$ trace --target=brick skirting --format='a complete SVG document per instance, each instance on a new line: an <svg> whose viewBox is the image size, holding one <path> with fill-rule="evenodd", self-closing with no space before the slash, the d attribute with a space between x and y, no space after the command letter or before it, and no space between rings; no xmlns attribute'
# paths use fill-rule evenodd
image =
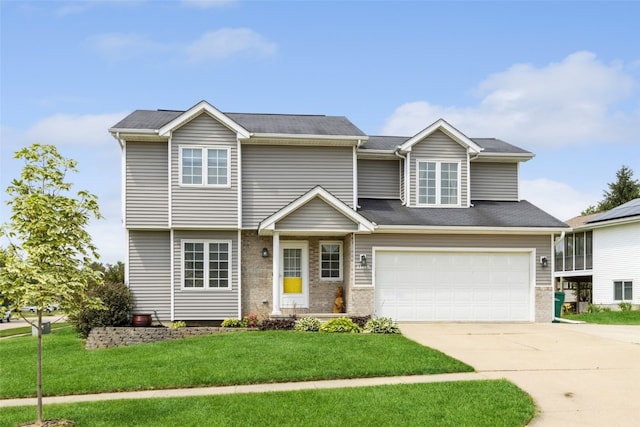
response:
<svg viewBox="0 0 640 427"><path fill-rule="evenodd" d="M97 327L92 329L87 339L85 347L87 350L116 347L161 341L184 338L194 336L213 334L217 333L256 330L255 328L234 328L212 327L192 327L178 328L156 327Z"/></svg>

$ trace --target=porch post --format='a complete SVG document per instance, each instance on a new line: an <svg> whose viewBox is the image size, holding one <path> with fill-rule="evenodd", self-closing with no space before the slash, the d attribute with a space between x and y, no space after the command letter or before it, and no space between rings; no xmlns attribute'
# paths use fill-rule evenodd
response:
<svg viewBox="0 0 640 427"><path fill-rule="evenodd" d="M272 259L273 263L272 268L272 308L273 306L272 315L281 315L280 304L280 275L279 268L280 264L279 257L280 259L279 242L279 232L274 232L273 236Z"/></svg>

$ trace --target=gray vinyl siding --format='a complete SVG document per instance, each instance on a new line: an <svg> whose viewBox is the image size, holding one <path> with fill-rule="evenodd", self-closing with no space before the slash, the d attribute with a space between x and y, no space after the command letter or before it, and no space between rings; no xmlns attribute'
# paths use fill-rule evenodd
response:
<svg viewBox="0 0 640 427"><path fill-rule="evenodd" d="M260 222L318 185L322 187L351 207L354 203L353 198L353 147L314 146L248 145L242 145L242 156L243 185L242 192L243 216L243 228L257 228Z"/></svg>
<svg viewBox="0 0 640 427"><path fill-rule="evenodd" d="M129 280L128 284L134 295L134 312L141 313L154 313L162 320L170 320L171 281L170 260L170 231L153 231L131 230L129 234L129 251L128 272Z"/></svg>
<svg viewBox="0 0 640 427"><path fill-rule="evenodd" d="M126 142L125 187L125 203L126 227L164 228L168 227L168 155L166 142L134 142Z"/></svg>
<svg viewBox="0 0 640 427"><path fill-rule="evenodd" d="M470 200L487 200L518 201L518 163L496 163L472 162L470 166L471 170L470 181L471 189Z"/></svg>
<svg viewBox="0 0 640 427"><path fill-rule="evenodd" d="M238 203L238 167L237 143L235 134L227 128L206 114L202 114L174 132L172 138L171 162L172 174L171 182L172 188L172 227L199 227L226 228L237 227ZM188 145L201 146L212 148L230 148L231 186L223 188L215 188L204 186L187 187L180 185L180 158L179 147Z"/></svg>
<svg viewBox="0 0 640 427"><path fill-rule="evenodd" d="M400 199L400 160L380 160L358 159L358 197L367 198L392 199Z"/></svg>
<svg viewBox="0 0 640 427"><path fill-rule="evenodd" d="M221 320L238 316L239 292L238 267L238 233L234 231L182 231L176 230L174 234L173 248L174 252L174 319L179 320ZM218 240L231 241L231 289L182 289L182 264L183 260L181 242L185 240Z"/></svg>
<svg viewBox="0 0 640 427"><path fill-rule="evenodd" d="M357 231L358 226L352 221L336 210L321 199L315 198L280 221L276 223L276 230L312 230L317 231L321 230L342 231Z"/></svg>
<svg viewBox="0 0 640 427"><path fill-rule="evenodd" d="M444 234L440 235L430 234L373 234L369 235L355 235L355 254L364 254L373 261L372 247L387 247L392 248L396 247L435 248L459 248L463 250L471 248L534 248L536 260L545 255L550 260L552 256L551 243L551 235L458 235ZM356 268L355 273L355 286L372 286L372 267L371 262L366 269ZM551 286L551 267L542 268L539 262L536 262L536 287Z"/></svg>
<svg viewBox="0 0 640 427"><path fill-rule="evenodd" d="M417 190L416 169L418 160L453 161L460 161L460 194L461 206L466 207L468 203L467 174L468 157L466 149L439 130L430 135L422 141L414 145L410 154L410 184L411 188L410 201L411 206L417 206Z"/></svg>

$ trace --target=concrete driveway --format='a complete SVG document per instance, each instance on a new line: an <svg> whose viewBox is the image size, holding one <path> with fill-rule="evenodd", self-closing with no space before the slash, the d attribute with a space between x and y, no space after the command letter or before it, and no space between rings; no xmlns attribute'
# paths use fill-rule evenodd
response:
<svg viewBox="0 0 640 427"><path fill-rule="evenodd" d="M473 366L483 378L507 378L531 395L535 400L541 412L530 425L539 427L574 426L631 426L640 425L640 326L622 326L579 324L528 324L402 323L401 328L404 335L424 345L434 348Z"/></svg>

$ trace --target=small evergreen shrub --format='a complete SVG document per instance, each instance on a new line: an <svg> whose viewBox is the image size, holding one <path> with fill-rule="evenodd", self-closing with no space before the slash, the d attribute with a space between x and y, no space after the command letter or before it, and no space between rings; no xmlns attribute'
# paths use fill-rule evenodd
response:
<svg viewBox="0 0 640 427"><path fill-rule="evenodd" d="M368 321L365 326L365 330L366 330L372 333L385 334L401 334L400 330L397 324L391 318L387 317L382 317L380 318L373 318Z"/></svg>
<svg viewBox="0 0 640 427"><path fill-rule="evenodd" d="M293 328L297 331L302 331L315 332L319 331L321 325L321 321L319 319L310 317L305 317L295 322L295 327Z"/></svg>
<svg viewBox="0 0 640 427"><path fill-rule="evenodd" d="M352 321L362 328L364 328L366 324L371 318L370 314L366 316L354 316L350 317Z"/></svg>
<svg viewBox="0 0 640 427"><path fill-rule="evenodd" d="M237 328L242 327L242 323L241 320L233 318L227 318L229 319L224 319L222 323L221 322L221 327L232 328Z"/></svg>
<svg viewBox="0 0 640 427"><path fill-rule="evenodd" d="M296 317L280 319L266 319L261 322L260 329L263 330L293 330L295 326Z"/></svg>
<svg viewBox="0 0 640 427"><path fill-rule="evenodd" d="M360 333L363 329L349 318L345 317L341 317L332 319L326 322L321 325L319 330L322 332L337 333Z"/></svg>
<svg viewBox="0 0 640 427"><path fill-rule="evenodd" d="M182 328L183 328L187 326L186 322L182 321L174 321L173 323L172 321L171 328L175 329Z"/></svg>
<svg viewBox="0 0 640 427"><path fill-rule="evenodd" d="M632 304L629 302L620 302L618 305L621 311L631 311L632 309Z"/></svg>
<svg viewBox="0 0 640 427"><path fill-rule="evenodd" d="M133 296L130 289L124 283L103 283L93 285L87 292L90 297L98 297L103 303L106 309L98 309L86 307L81 309L79 312L70 314L68 317L69 321L83 338L87 338L92 328L96 327L115 326L127 326L130 322L130 316L133 306Z"/></svg>

